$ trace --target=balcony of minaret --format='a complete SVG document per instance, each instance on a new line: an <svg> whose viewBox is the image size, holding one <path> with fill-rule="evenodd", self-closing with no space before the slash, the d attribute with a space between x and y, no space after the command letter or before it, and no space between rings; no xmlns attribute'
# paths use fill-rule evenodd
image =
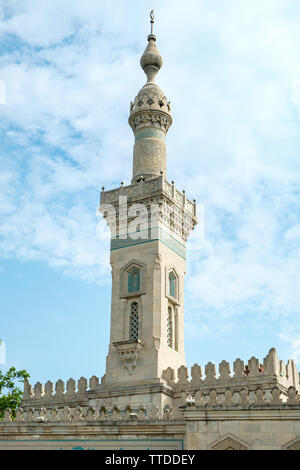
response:
<svg viewBox="0 0 300 470"><path fill-rule="evenodd" d="M156 223L161 223L172 232L186 241L190 232L194 228L197 223L196 208L196 202L190 200L186 197L185 192L180 192L175 186L173 181L171 185L161 174L161 176L146 180L141 179L138 183L125 186L122 184L119 188L106 191L103 189L101 193L99 210L106 220L113 234L119 235L123 220L122 217L126 216L128 224L139 214L138 209L133 217L129 210L135 204L142 204L147 211L147 218L144 222L150 229Z"/></svg>

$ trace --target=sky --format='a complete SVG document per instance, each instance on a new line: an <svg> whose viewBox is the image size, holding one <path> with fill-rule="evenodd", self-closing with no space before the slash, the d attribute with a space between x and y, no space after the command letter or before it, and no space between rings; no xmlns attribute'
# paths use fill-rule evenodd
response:
<svg viewBox="0 0 300 470"><path fill-rule="evenodd" d="M193 232L188 242L185 293L185 339L187 364L232 361L239 357L246 361L254 355L262 361L271 347L275 347L281 360L294 358L300 367L300 157L300 4L298 0L188 0L184 5L180 0L125 1L67 0L1 0L0 10L0 336L6 347L6 363L0 366L4 370L11 366L28 369L32 382L104 375L109 338L111 273L109 263L109 234L97 210L101 186L111 189L131 182L133 135L128 123L129 105L146 80L138 61L147 44L150 10L154 9L157 46L165 62L156 80L171 102L173 123L167 135L168 179L204 208L204 225Z"/></svg>

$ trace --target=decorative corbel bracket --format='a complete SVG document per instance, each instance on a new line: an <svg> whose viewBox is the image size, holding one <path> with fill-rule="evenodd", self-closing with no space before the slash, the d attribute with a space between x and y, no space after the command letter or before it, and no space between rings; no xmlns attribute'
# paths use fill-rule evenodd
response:
<svg viewBox="0 0 300 470"><path fill-rule="evenodd" d="M140 340L136 341L132 341L128 341L114 342L113 344L119 352L121 359L128 371L129 375L132 375L133 370L136 366L136 363L140 352L144 346Z"/></svg>

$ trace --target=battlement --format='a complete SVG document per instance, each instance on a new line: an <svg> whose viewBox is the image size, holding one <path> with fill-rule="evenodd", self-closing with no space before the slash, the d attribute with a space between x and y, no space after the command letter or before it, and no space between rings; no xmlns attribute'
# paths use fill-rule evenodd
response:
<svg viewBox="0 0 300 470"><path fill-rule="evenodd" d="M49 381L44 385L39 382L32 387L27 379L24 383L24 391L22 405L23 407L42 405L63 405L67 403L75 403L79 405L83 405L87 403L88 398L87 391L96 391L99 387L99 378L94 376L89 379L89 386L86 378L82 377L77 382L72 378L69 379L66 384L60 379L56 382L54 387L53 382Z"/></svg>
<svg viewBox="0 0 300 470"><path fill-rule="evenodd" d="M177 372L177 381L175 381L175 372L171 367L163 371L162 377L168 385L178 391L199 389L205 392L213 387L216 389L230 389L233 391L238 390L242 387L253 391L257 385L269 390L277 384L282 393L286 395L288 388L292 386L298 391L300 390L299 379L299 374L296 366L294 360L289 360L286 365L283 361L279 361L276 351L273 347L262 362L254 356L250 358L247 365L239 358L234 361L233 366L233 376L231 373L230 363L224 360L218 366L219 375L217 377L217 369L216 365L210 362L205 365L205 377L202 377L202 369L200 365L194 364L191 369L191 380L189 376L188 368L184 366L180 367Z"/></svg>
<svg viewBox="0 0 300 470"><path fill-rule="evenodd" d="M244 388L234 392L227 388L223 393L218 393L216 389L212 388L205 393L199 390L193 395L184 391L181 393L181 400L177 400L173 407L167 404L161 409L153 404L147 407L141 404L137 409L129 405L122 409L117 406L113 406L109 408L104 406L97 407L89 406L71 406L30 407L26 409L20 408L16 411L16 417L13 419L11 410L8 407L5 411L4 417L0 424L13 423L72 423L88 422L109 423L115 424L122 422L127 422L180 421L184 420L184 411L191 409L210 409L237 410L261 408L268 409L300 409L300 398L295 387L289 386L287 393L287 398L285 402L281 398L281 392L279 387L274 387L269 395L262 387L257 387L255 391L249 392Z"/></svg>
<svg viewBox="0 0 300 470"><path fill-rule="evenodd" d="M273 407L282 408L293 407L300 408L300 397L295 387L290 386L287 391L287 396L285 401L281 398L282 394L279 387L275 387L270 390L265 390L261 387L256 387L256 390L248 391L247 389L243 388L237 391L233 391L229 388L226 388L223 392L219 390L219 392L213 388L205 392L197 391L194 395L184 392L182 395L182 404L180 407L181 410L192 407L210 409L214 409L218 408L223 409L245 409L243 408L253 409L256 407L269 409Z"/></svg>
<svg viewBox="0 0 300 470"><path fill-rule="evenodd" d="M218 367L219 373L217 377L216 366L210 362L205 367L205 377L202 376L202 369L200 365L194 364L191 369L191 379L187 367L181 366L178 370L175 379L175 371L171 368L167 368L162 375L163 380L172 393L172 401L177 402L180 398L182 393L194 394L199 391L205 398L205 403L209 402L209 394L211 390L215 390L217 394L224 395L228 392L232 394L238 393L242 390L246 390L250 398L250 403L253 403L255 393L258 388L262 390L266 396L265 399L267 403L271 401L272 389L277 388L280 392L280 399L286 402L288 395L288 391L292 386L298 394L300 390L298 369L292 359L286 364L278 359L276 351L273 347L261 363L255 356L250 358L247 365L240 359L236 359L233 364L233 375L231 375L230 363L223 360ZM32 387L26 379L24 386L24 394L22 404L22 408L39 407L89 406L89 400L100 398L104 389L95 375L88 380L82 376L77 382L71 377L66 384L60 378L54 385L50 380L44 385L39 382ZM221 401L225 400L224 396Z"/></svg>

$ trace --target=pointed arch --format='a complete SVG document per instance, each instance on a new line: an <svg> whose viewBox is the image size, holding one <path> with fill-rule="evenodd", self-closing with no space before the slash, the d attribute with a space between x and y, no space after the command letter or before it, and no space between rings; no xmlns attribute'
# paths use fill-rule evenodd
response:
<svg viewBox="0 0 300 470"><path fill-rule="evenodd" d="M140 282L141 272L140 268L135 265L131 267L132 268L128 271L127 282L127 287L128 293L135 293L139 291L140 291Z"/></svg>
<svg viewBox="0 0 300 470"><path fill-rule="evenodd" d="M230 434L227 434L209 446L210 449L215 450L246 450L251 449L249 445L243 442L238 438Z"/></svg>
<svg viewBox="0 0 300 470"><path fill-rule="evenodd" d="M176 296L176 277L173 271L172 270L169 274L168 278L169 284L169 295L175 298Z"/></svg>
<svg viewBox="0 0 300 470"><path fill-rule="evenodd" d="M166 296L170 298L170 300L175 301L173 302L179 303L180 292L179 289L179 276L174 267L168 267L170 268L166 268Z"/></svg>
<svg viewBox="0 0 300 470"><path fill-rule="evenodd" d="M136 296L141 295L145 293L146 285L146 264L139 261L133 259L125 265L120 269L120 298L127 298Z"/></svg>
<svg viewBox="0 0 300 470"><path fill-rule="evenodd" d="M283 446L283 449L288 450L300 450L300 436L297 437Z"/></svg>

